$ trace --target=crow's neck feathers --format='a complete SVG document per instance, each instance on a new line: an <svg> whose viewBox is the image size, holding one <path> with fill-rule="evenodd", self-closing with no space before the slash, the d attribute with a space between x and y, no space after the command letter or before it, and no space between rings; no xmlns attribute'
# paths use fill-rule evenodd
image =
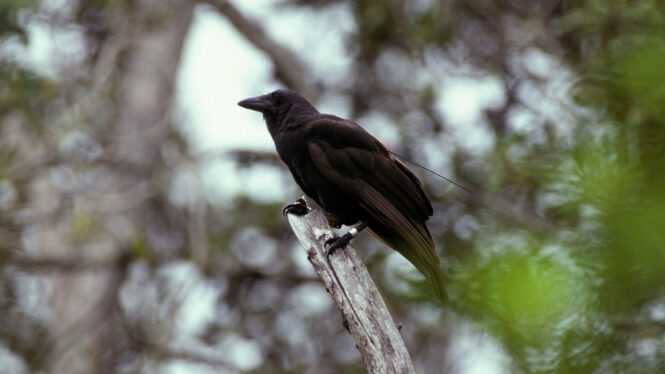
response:
<svg viewBox="0 0 665 374"><path fill-rule="evenodd" d="M303 98L302 100L295 100L290 102L289 105L278 109L275 113L265 113L264 118L267 124L268 129L272 137L274 138L279 134L294 130L303 126L312 118L318 116L319 114L318 110L310 103Z"/></svg>

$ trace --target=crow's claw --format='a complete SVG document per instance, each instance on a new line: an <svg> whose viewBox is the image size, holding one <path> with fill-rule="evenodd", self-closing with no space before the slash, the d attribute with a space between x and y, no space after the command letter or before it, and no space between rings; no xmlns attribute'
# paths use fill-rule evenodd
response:
<svg viewBox="0 0 665 374"><path fill-rule="evenodd" d="M326 253L326 256L329 258L338 248L342 248L346 246L350 241L354 237L348 233L340 237L334 237L326 241L324 245L328 246Z"/></svg>
<svg viewBox="0 0 665 374"><path fill-rule="evenodd" d="M285 216L288 214L293 214L297 216L301 216L305 215L311 211L311 208L308 207L305 200L303 198L299 198L295 203L289 204L284 207L281 213Z"/></svg>

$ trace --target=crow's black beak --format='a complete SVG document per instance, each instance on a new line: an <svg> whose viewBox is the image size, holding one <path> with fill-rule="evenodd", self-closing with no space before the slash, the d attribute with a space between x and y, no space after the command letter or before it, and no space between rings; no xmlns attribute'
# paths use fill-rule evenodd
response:
<svg viewBox="0 0 665 374"><path fill-rule="evenodd" d="M268 95L258 96L259 97L249 98L238 102L238 105L244 108L261 112L265 112L271 107L272 103Z"/></svg>

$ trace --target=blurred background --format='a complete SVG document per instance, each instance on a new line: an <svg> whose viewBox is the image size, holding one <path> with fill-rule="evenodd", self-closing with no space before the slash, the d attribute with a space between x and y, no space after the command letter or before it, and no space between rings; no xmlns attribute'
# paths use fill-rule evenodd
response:
<svg viewBox="0 0 665 374"><path fill-rule="evenodd" d="M237 101L285 86L302 92L322 111L354 119L395 152L475 189L474 195L416 167L436 211L429 224L448 275L451 302L443 307L433 298L428 284L407 261L366 234L353 243L384 296L420 373L664 373L665 369L665 5L661 0L382 0L247 0L3 0L0 4L0 365L3 373L364 373L355 345L280 211L301 194L279 159L260 115L235 106Z"/></svg>

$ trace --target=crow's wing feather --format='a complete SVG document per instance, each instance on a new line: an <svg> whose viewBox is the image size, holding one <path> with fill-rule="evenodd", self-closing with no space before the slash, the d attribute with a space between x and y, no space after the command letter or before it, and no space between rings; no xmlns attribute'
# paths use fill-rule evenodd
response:
<svg viewBox="0 0 665 374"><path fill-rule="evenodd" d="M430 202L419 181L407 167L391 156L382 144L357 124L334 116L322 115L309 124L310 134L307 144L315 144L320 147L332 169L338 173L341 178L336 181L340 188L347 187L345 182L351 182L356 179L360 179L377 190L391 201L402 213L419 222L425 222L432 214L432 208ZM360 191L348 187L346 191L354 196L359 196ZM325 177L332 179L330 175Z"/></svg>
<svg viewBox="0 0 665 374"><path fill-rule="evenodd" d="M440 263L439 258L434 249L434 244L425 223L432 212L431 205L419 182L411 172L392 158L380 143L356 124L336 118L321 119L312 124L312 129L316 131L316 136L308 137L307 145L310 156L317 168L328 181L334 184L352 198L356 199L361 207L378 223L395 233L412 248L395 248L406 256L414 264L420 260L425 260L435 264ZM394 240L383 237L383 240L395 246ZM416 253L402 253L413 248ZM414 259L414 255L422 258Z"/></svg>
<svg viewBox="0 0 665 374"><path fill-rule="evenodd" d="M348 147L335 147L319 136L314 140L309 141L307 146L310 156L317 168L324 177L358 202L359 206L372 218L375 224L370 223L368 231L378 239L399 252L411 262L416 268L432 282L439 297L445 302L447 298L445 287L445 278L440 268L440 260L435 250L433 241L425 222L432 213L431 205L415 176L397 161L392 159L386 152L378 153L370 151L366 148Z"/></svg>

